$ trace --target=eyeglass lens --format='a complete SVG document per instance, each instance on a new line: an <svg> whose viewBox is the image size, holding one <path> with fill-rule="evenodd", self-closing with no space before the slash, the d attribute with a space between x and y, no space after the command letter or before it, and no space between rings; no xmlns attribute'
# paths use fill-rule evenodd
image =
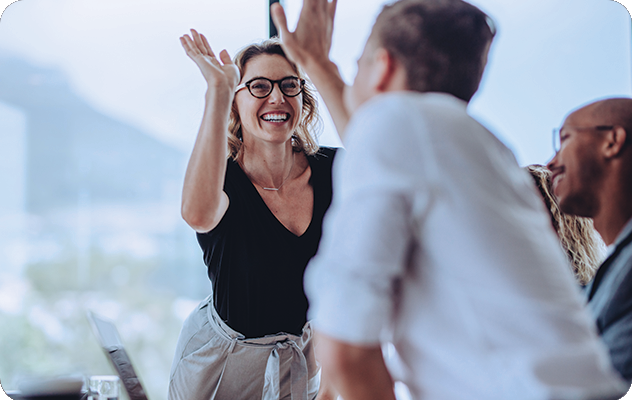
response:
<svg viewBox="0 0 632 400"><path fill-rule="evenodd" d="M553 142L553 148L555 153L559 152L561 146L560 139L560 130L559 128L555 128L554 130L553 128L553 137L552 135Z"/></svg>
<svg viewBox="0 0 632 400"><path fill-rule="evenodd" d="M249 89L252 95L256 97L261 98L268 96L272 92L274 83L278 83L280 89L283 94L290 97L297 96L302 90L302 86L300 80L297 78L289 77L279 81L273 81L263 78L253 80L249 85Z"/></svg>

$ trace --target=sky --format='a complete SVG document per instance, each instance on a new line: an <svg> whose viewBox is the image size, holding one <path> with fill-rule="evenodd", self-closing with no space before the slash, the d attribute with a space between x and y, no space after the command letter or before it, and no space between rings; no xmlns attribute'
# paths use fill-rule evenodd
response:
<svg viewBox="0 0 632 400"><path fill-rule="evenodd" d="M186 152L191 150L202 114L205 85L200 73L181 48L178 38L192 27L206 34L215 50L226 48L232 55L245 44L267 37L267 0L19 0L6 7L12 0L0 0L0 9L5 9L0 19L0 53L20 57L35 65L63 70L74 90L96 109L138 127ZM525 2L502 0L471 0L495 20L499 32L492 47L489 64L480 89L469 108L471 114L489 128L513 150L521 164L544 163L552 156L551 130L561 124L567 112L587 102L606 96L630 96L632 91L630 15L622 5L612 0L532 0ZM356 63L383 0L339 0L331 57L337 63L346 82L351 83L355 74ZM340 145L329 117L323 106L324 129L320 144ZM302 1L286 0L285 4L291 25L295 24ZM9 79L0 70L0 79Z"/></svg>

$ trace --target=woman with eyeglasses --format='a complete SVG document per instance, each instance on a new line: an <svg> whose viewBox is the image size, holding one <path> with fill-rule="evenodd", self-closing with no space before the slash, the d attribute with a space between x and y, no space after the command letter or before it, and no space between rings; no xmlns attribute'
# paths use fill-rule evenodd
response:
<svg viewBox="0 0 632 400"><path fill-rule="evenodd" d="M197 307L185 322L179 339L171 372L169 400L282 398L291 394L293 398L314 398L319 389L319 376L311 341L312 333L306 318L308 304L303 289L303 273L309 260L316 252L321 234L323 216L331 201L331 170L335 149L319 147L313 136L320 121L315 98L297 66L288 60L278 41L273 39L245 47L232 60L224 49L217 58L204 36L191 29L191 34L180 38L187 55L198 65L208 85L202 121L185 175L182 202L182 217L197 233L212 287L212 294ZM328 389L321 389L318 399L331 398Z"/></svg>

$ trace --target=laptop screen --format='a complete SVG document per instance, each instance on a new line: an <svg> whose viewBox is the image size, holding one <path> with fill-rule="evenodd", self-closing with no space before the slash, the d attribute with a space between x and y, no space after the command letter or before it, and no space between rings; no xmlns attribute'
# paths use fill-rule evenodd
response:
<svg viewBox="0 0 632 400"><path fill-rule="evenodd" d="M130 400L148 400L141 383L137 376L130 359L123 345L115 325L111 322L90 311L88 314L88 318L91 324L92 329L105 353L116 370L121 380L122 384L129 396Z"/></svg>

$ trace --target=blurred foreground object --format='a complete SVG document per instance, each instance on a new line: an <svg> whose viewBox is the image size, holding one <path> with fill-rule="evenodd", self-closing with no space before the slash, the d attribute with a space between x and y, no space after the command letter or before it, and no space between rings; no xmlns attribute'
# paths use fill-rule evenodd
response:
<svg viewBox="0 0 632 400"><path fill-rule="evenodd" d="M119 398L119 377L115 375L96 375L90 377L88 383L90 400L113 400Z"/></svg>
<svg viewBox="0 0 632 400"><path fill-rule="evenodd" d="M79 400L83 397L82 389L84 382L83 378L73 377L64 377L62 378L40 379L30 379L22 382L19 386L19 392L6 393L14 400Z"/></svg>

